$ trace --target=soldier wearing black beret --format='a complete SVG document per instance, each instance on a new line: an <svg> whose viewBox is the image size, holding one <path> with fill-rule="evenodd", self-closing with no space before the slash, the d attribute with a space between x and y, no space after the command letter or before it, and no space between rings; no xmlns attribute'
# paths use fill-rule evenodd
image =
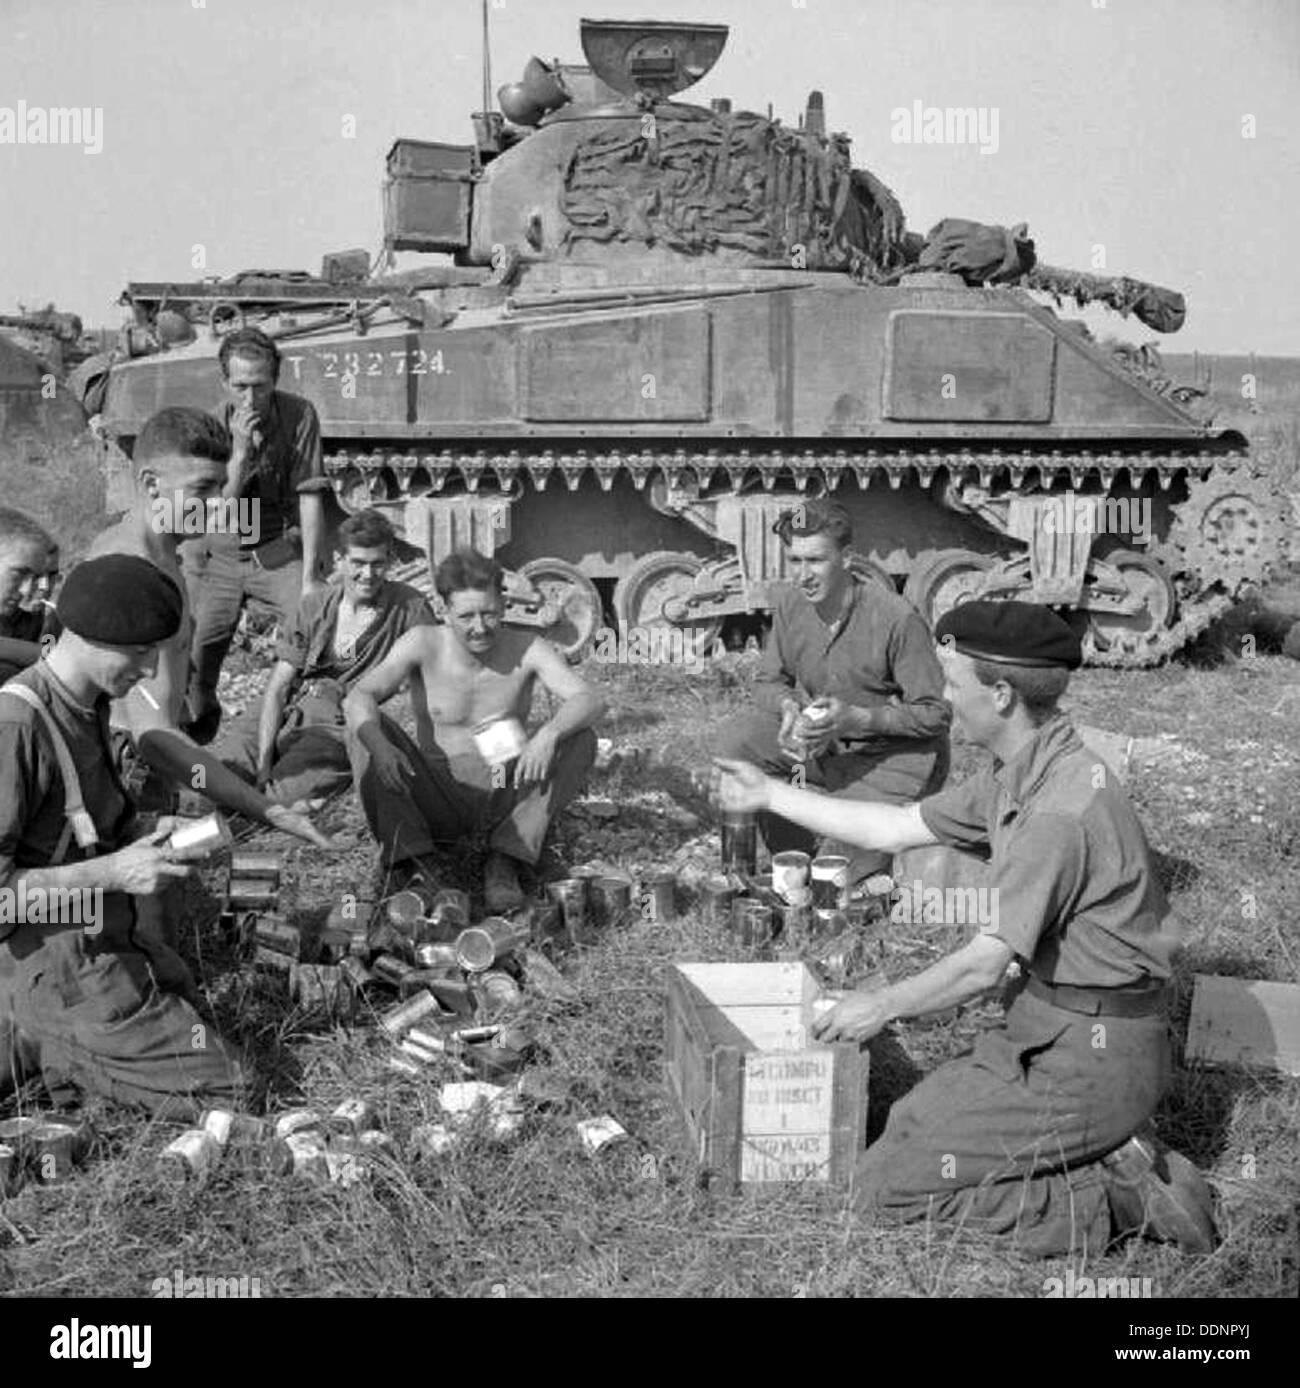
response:
<svg viewBox="0 0 1300 1388"><path fill-rule="evenodd" d="M195 1116L205 1104L237 1104L242 1087L240 1063L185 997L194 984L181 958L140 930L142 908L172 881L189 873L164 843L170 824L141 837L134 809L109 755L108 705L156 668L159 645L177 634L184 608L180 588L154 565L137 556L110 555L74 567L57 603L62 630L47 656L0 688L0 1098L13 1085L39 1078L55 1102L80 1102L91 1093L170 1118Z"/></svg>
<svg viewBox="0 0 1300 1388"><path fill-rule="evenodd" d="M838 802L766 777L747 764L722 760L718 797L725 809L775 812L810 829L890 853L937 843L990 855L980 931L962 948L915 976L849 995L813 1026L821 1040L868 1040L892 1020L948 1010L998 985L1015 962L1022 973L1002 1027L984 1034L971 1054L947 1062L893 1106L885 1131L860 1159L854 1193L860 1209L888 1210L904 1219L943 1219L1016 1235L1032 1252L1099 1251L1114 1237L1139 1230L1194 1251L1209 1252L1215 1241L1211 1192L1189 1161L1159 1147L1148 1126L1168 1079L1169 1059L1164 1007L1174 939L1142 826L1113 773L1088 752L1057 704L1082 656L1073 628L1045 607L1021 602L968 602L942 617L934 630L955 730L993 755L991 768L910 806Z"/></svg>

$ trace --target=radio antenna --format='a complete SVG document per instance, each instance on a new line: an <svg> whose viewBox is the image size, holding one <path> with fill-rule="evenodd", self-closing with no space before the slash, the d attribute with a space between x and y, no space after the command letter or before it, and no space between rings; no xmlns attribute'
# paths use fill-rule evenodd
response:
<svg viewBox="0 0 1300 1388"><path fill-rule="evenodd" d="M481 0L482 22L483 97L482 110L487 113L491 111L491 72L489 10L489 0Z"/></svg>

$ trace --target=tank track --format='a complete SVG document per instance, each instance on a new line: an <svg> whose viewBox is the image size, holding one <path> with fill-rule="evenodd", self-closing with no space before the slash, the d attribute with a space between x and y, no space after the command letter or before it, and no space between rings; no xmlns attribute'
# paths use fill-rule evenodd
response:
<svg viewBox="0 0 1300 1388"><path fill-rule="evenodd" d="M1106 649L1099 648L1090 631L1084 638L1086 663L1109 668L1143 668L1157 665L1197 637L1229 609L1242 589L1263 577L1274 554L1218 574L1201 532L1199 509L1218 502L1224 476L1242 478L1260 504L1273 505L1267 480L1251 470L1248 454L1205 448L1180 452L1096 453L1084 450L814 450L684 449L608 450L446 450L416 454L390 449L329 454L325 467L347 507L348 478L365 482L367 503L392 503L442 492L450 481L473 495L487 476L507 495L515 492L525 474L541 492L557 474L571 492L591 473L606 492L620 473L628 473L639 491L654 477L663 477L671 487L694 486L703 491L723 475L733 491L772 490L784 476L799 490L832 491L850 478L863 488L879 482L897 490L908 479L927 487L943 469L954 480L978 482L983 488L1005 479L1015 490L1035 483L1046 491L1063 484L1075 489L1093 482L1108 490L1125 472L1135 489L1151 477L1165 491L1181 476L1186 479L1190 497L1174 507L1170 538L1150 551L1167 567L1179 593L1179 617L1170 627L1150 633L1118 632ZM1285 524L1279 534L1271 512L1263 539L1279 558L1286 547Z"/></svg>

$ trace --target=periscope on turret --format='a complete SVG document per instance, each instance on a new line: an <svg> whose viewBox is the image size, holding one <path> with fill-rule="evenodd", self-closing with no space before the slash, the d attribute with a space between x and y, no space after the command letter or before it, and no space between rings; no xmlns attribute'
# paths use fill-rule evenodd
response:
<svg viewBox="0 0 1300 1388"><path fill-rule="evenodd" d="M261 326L281 347L285 386L317 407L328 478L344 511L379 505L432 563L462 544L493 554L509 569L508 620L542 630L576 659L605 631L607 603L619 631L675 629L674 649L711 650L727 619L769 610L788 573L771 525L799 497L833 492L853 519L856 571L902 592L932 622L955 604L978 596L1036 601L1069 613L1094 664L1153 665L1190 640L1279 558L1287 529L1285 501L1255 469L1242 437L1195 416L1146 359L1114 355L1057 310L1095 300L1168 333L1186 314L1181 294L1131 278L1095 276L1043 264L1023 222L995 227L948 217L924 234L909 229L898 197L852 156L817 90L794 125L717 100L704 107L680 98L724 53L726 25L583 20L583 64L536 58L451 140L398 139L389 152L383 197L384 257L373 267L363 251L326 254L321 275L256 269L215 284L132 283L120 355L97 380L103 422L124 463L144 416L166 403L217 404L219 343L239 323ZM1067 487L1088 515L1143 515L1144 533L1058 525ZM419 256L413 268L395 269L398 253Z"/></svg>

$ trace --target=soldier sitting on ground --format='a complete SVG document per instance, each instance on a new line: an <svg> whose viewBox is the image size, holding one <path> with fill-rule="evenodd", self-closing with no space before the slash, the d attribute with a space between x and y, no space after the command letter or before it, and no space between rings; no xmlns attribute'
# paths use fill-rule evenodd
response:
<svg viewBox="0 0 1300 1388"><path fill-rule="evenodd" d="M949 711L941 696L942 679L928 628L910 604L880 583L856 575L849 566L852 525L842 505L816 497L783 514L776 525L793 578L774 602L773 623L754 685L755 711L734 717L719 733L718 755L748 761L799 784L823 789L838 802L869 801L905 804L939 788L947 775ZM764 811L758 822L769 851L818 851L817 837L787 819ZM845 844L832 825L824 832L820 851L850 855L854 882L889 868L887 857Z"/></svg>
<svg viewBox="0 0 1300 1388"><path fill-rule="evenodd" d="M242 1087L241 1065L178 988L160 980L189 980L188 969L166 945L137 929L137 907L190 870L171 860L165 821L146 837L137 837L135 812L108 754L108 705L156 668L160 647L180 630L183 607L180 588L143 557L112 555L86 561L71 572L57 606L62 630L47 657L15 677L0 693L0 888L24 909L0 915L0 1092L39 1077L56 1103L72 1103L92 1093L169 1118L193 1117L206 1103L236 1104Z"/></svg>
<svg viewBox="0 0 1300 1388"><path fill-rule="evenodd" d="M356 685L344 702L355 783L369 824L389 865L400 879L436 875L436 865L420 862L436 848L479 831L489 832L491 852L485 868L484 895L489 911L505 911L523 903L516 865L536 865L553 817L578 793L596 756L592 726L604 710L604 699L571 670L554 646L532 633L502 626L504 573L498 563L471 550L458 550L443 560L435 574L435 588L445 607L445 626L419 626L401 638L387 658ZM414 741L378 708L410 679L417 732ZM538 682L560 702L552 717L525 736L523 731Z"/></svg>
<svg viewBox="0 0 1300 1388"><path fill-rule="evenodd" d="M1016 959L1025 973L1002 1028L983 1034L972 1054L941 1066L892 1107L885 1132L861 1157L855 1178L858 1207L1018 1234L1028 1249L1045 1254L1080 1248L1095 1257L1113 1236L1140 1229L1193 1251L1209 1252L1215 1240L1211 1192L1190 1161L1159 1147L1148 1125L1168 1081L1169 1053L1165 1008L1174 937L1142 827L1116 778L1090 754L1056 705L1082 655L1073 629L1048 609L1025 603L969 602L941 617L936 630L956 730L995 756L993 768L912 806L845 803L793 787L738 761L721 761L720 802L730 810L769 810L817 832L834 832L852 843L887 853L933 844L991 851L988 925L962 948L915 976L850 994L813 1027L820 1040L867 1041L892 1020L948 1010L996 986Z"/></svg>
<svg viewBox="0 0 1300 1388"><path fill-rule="evenodd" d="M34 662L40 654L40 638L47 629L46 605L58 576L59 552L57 542L36 522L21 512L7 507L0 507L0 682Z"/></svg>
<svg viewBox="0 0 1300 1388"><path fill-rule="evenodd" d="M387 578L396 537L388 520L373 508L352 516L340 528L341 580L306 595L279 643L276 662L261 700L236 719L218 751L232 770L255 781L271 799L285 803L313 800L352 784L342 705L348 691L387 657L400 637L413 627L433 624L434 617L423 595L415 587Z"/></svg>

